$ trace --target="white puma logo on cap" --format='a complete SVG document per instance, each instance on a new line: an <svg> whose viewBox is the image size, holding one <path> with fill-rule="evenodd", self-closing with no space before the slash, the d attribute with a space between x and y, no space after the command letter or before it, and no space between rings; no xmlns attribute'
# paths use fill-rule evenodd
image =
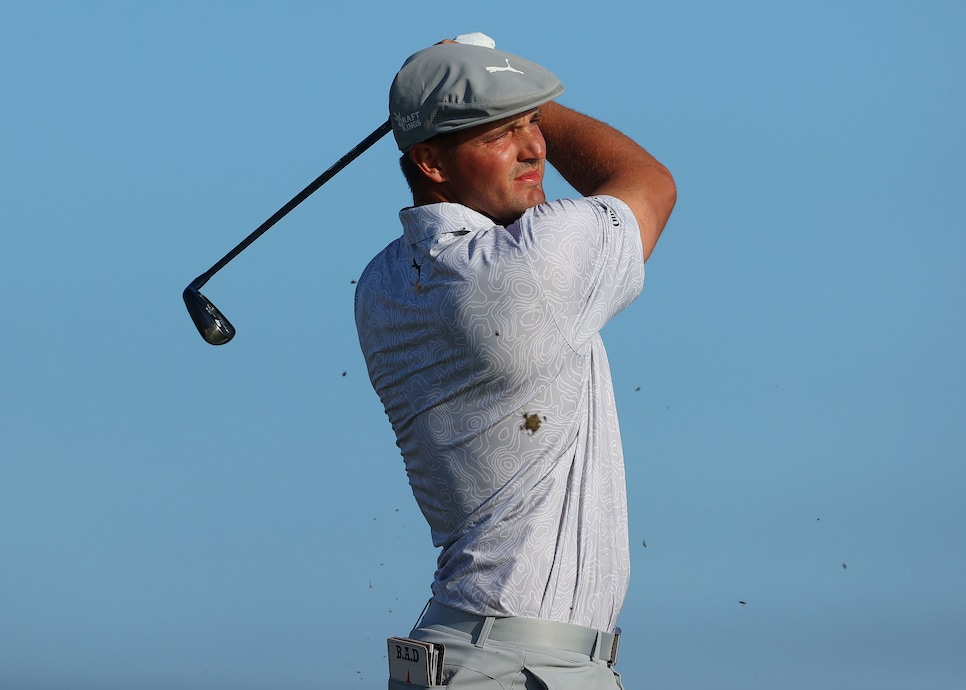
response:
<svg viewBox="0 0 966 690"><path fill-rule="evenodd" d="M489 73L504 72L508 71L520 74L524 74L525 73L514 68L509 65L509 58L505 58L506 66L504 67L490 66L485 68Z"/></svg>

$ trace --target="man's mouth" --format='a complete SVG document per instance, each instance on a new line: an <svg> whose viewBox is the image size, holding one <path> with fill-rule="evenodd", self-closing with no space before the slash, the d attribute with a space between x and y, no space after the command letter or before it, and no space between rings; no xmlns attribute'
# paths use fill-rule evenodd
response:
<svg viewBox="0 0 966 690"><path fill-rule="evenodd" d="M537 168L536 170L531 170L515 178L517 182L528 184L536 184L542 182L542 172Z"/></svg>

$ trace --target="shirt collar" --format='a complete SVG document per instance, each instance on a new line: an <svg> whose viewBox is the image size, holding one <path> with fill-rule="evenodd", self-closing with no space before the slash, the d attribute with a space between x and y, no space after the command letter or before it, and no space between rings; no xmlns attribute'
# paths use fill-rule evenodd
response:
<svg viewBox="0 0 966 690"><path fill-rule="evenodd" d="M482 214L458 203L437 203L426 205L406 208L400 211L399 217L402 224L404 237L409 244L447 233L457 233L461 234L494 227L494 222Z"/></svg>

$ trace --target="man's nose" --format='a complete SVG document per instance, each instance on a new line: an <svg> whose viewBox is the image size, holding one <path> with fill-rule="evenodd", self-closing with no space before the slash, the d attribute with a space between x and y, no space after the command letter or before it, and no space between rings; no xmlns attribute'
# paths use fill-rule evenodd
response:
<svg viewBox="0 0 966 690"><path fill-rule="evenodd" d="M522 141L520 155L521 160L543 160L546 155L546 145L542 133L538 127L532 126L527 128Z"/></svg>

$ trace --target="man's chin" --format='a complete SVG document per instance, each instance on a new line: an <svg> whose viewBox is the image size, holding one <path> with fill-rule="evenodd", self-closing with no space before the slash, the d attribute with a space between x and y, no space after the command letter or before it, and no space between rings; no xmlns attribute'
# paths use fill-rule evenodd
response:
<svg viewBox="0 0 966 690"><path fill-rule="evenodd" d="M477 208L476 210L482 213L501 225L505 226L515 222L528 210L546 202L546 198L542 188L531 189L529 193L519 196L516 203L511 206L509 205L499 211L499 213L493 213Z"/></svg>
<svg viewBox="0 0 966 690"><path fill-rule="evenodd" d="M532 208L538 205L542 204L546 202L546 197L542 187L534 190L533 194L530 195L530 204L527 208Z"/></svg>

